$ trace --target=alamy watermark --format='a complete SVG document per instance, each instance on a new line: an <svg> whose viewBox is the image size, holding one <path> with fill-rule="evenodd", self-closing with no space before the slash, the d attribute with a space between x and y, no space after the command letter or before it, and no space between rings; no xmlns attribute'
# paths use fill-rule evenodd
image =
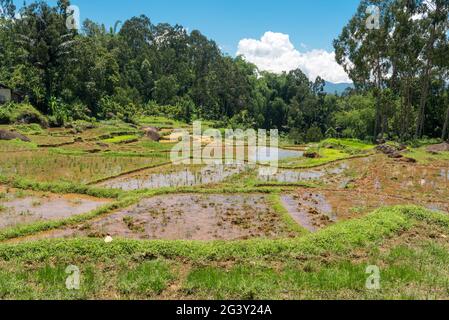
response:
<svg viewBox="0 0 449 320"><path fill-rule="evenodd" d="M379 266L371 265L366 268L366 274L370 274L366 280L365 287L369 290L379 290L381 289L380 280L381 279Z"/></svg>
<svg viewBox="0 0 449 320"><path fill-rule="evenodd" d="M201 121L194 121L192 133L184 129L177 129L171 134L170 139L173 142L177 142L170 152L170 158L173 164L198 165L204 164L207 165L251 165L262 164L266 165L258 170L262 174L276 174L279 162L279 134L278 130L268 130L261 129L257 130L251 129L244 130L240 129L225 129L223 137L223 132L217 129L207 129L203 131Z"/></svg>
<svg viewBox="0 0 449 320"><path fill-rule="evenodd" d="M71 265L70 265L65 269L65 273L70 275L66 278L66 281L65 283L68 290L79 290L80 288L80 270L77 266Z"/></svg>
<svg viewBox="0 0 449 320"><path fill-rule="evenodd" d="M379 30L380 28L380 10L378 6L372 5L368 7L367 6L366 13L368 16L366 20L366 28L369 30Z"/></svg>
<svg viewBox="0 0 449 320"><path fill-rule="evenodd" d="M79 30L80 28L80 10L78 6L75 5L71 5L67 7L67 12L68 16L66 19L66 26L68 30Z"/></svg>

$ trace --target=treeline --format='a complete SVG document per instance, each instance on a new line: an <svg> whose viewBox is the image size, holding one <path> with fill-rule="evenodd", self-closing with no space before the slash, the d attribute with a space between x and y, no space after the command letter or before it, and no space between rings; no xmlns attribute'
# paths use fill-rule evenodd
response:
<svg viewBox="0 0 449 320"><path fill-rule="evenodd" d="M449 112L448 92L449 52L448 34L449 30L449 0L362 0L356 13L334 42L337 60L345 69L353 80L358 91L371 92L376 99L374 129L374 135L379 137L393 135L402 139L419 138L423 135L448 138Z"/></svg>
<svg viewBox="0 0 449 320"><path fill-rule="evenodd" d="M260 71L241 57L233 58L223 54L216 43L195 30L189 33L182 26L165 24L154 25L147 16L134 17L109 29L90 20L84 21L81 30L67 30L69 0L59 0L54 8L41 0L20 8L20 16L11 0L0 0L2 11L0 18L0 81L25 95L28 102L49 118L51 125L61 125L68 121L77 120L120 118L132 122L138 114L163 115L186 121L198 119L216 120L219 126L277 128L298 142L316 141L325 136L339 136L366 139L384 138L408 139L418 136L441 137L449 119L447 81L448 77L447 0L442 1L435 12L422 13L419 19L406 19L398 8L412 6L409 16L422 11L425 5L418 1L371 1L381 6L381 30L368 30L365 25L367 1L362 1L358 11L335 44L338 61L344 65L356 86L356 90L349 90L341 96L324 94L324 80L318 78L311 82L300 69L278 75ZM389 24L388 28L383 26L388 17ZM430 23L430 31L424 28Z"/></svg>

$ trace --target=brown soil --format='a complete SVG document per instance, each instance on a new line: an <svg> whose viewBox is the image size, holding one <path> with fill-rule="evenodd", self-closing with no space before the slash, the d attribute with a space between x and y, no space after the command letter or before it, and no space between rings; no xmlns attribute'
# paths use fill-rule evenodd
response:
<svg viewBox="0 0 449 320"><path fill-rule="evenodd" d="M43 236L48 237L98 237L102 238L106 236L130 238L134 239L197 240L231 240L255 238L282 238L290 235L285 225L277 213L273 211L267 203L266 198L261 195L177 195L163 196L146 199L132 207L75 227L62 229Z"/></svg>
<svg viewBox="0 0 449 320"><path fill-rule="evenodd" d="M143 129L144 133L146 137L153 141L158 141L161 139L161 135L159 133L158 129L153 127L146 127L144 128Z"/></svg>
<svg viewBox="0 0 449 320"><path fill-rule="evenodd" d="M31 193L27 191L26 195L17 196L14 190L7 190L10 192L4 194L4 198L0 199L1 210L0 215L0 228L5 228L23 224L27 224L38 221L47 220L55 220L67 218L71 216L86 213L106 204L109 200L94 198L86 196L66 194L68 195L62 195L35 193Z"/></svg>
<svg viewBox="0 0 449 320"><path fill-rule="evenodd" d="M426 150L429 152L434 153L445 152L449 152L449 143L445 142L443 143L429 146Z"/></svg>
<svg viewBox="0 0 449 320"><path fill-rule="evenodd" d="M378 155L373 157L361 159L355 159L349 162L350 170L356 173L357 178L353 185L356 190L395 197L400 197L409 200L409 203L424 202L434 202L436 203L449 201L449 173L447 167L436 167L422 166L418 164L404 162L386 158L385 156Z"/></svg>
<svg viewBox="0 0 449 320"><path fill-rule="evenodd" d="M169 187L181 187L203 185L217 183L221 182L235 174L241 173L246 170L245 166L226 166L219 165L215 166L167 166L150 169L103 182L98 186L103 187L121 189L126 191L142 189L149 189Z"/></svg>

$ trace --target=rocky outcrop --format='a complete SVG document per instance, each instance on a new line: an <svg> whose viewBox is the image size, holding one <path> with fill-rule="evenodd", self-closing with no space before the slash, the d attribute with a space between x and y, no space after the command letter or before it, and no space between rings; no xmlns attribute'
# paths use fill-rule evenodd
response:
<svg viewBox="0 0 449 320"><path fill-rule="evenodd" d="M388 157L398 159L403 157L403 155L401 153L401 151L405 150L405 148L401 146L396 146L388 144L382 144L378 146L377 145L376 150L381 152L388 156Z"/></svg>
<svg viewBox="0 0 449 320"><path fill-rule="evenodd" d="M13 140L17 139L26 142L30 142L31 140L27 137L17 132L5 130L0 130L0 140Z"/></svg>
<svg viewBox="0 0 449 320"><path fill-rule="evenodd" d="M313 152L309 151L304 153L304 157L313 159L317 159L321 157L320 156L317 152Z"/></svg>
<svg viewBox="0 0 449 320"><path fill-rule="evenodd" d="M160 141L161 137L157 128L151 127L147 127L143 128L145 135L145 136L153 141L157 141L156 142Z"/></svg>
<svg viewBox="0 0 449 320"><path fill-rule="evenodd" d="M432 145L426 148L427 152L434 153L445 152L449 152L449 143L445 142L444 143L433 145Z"/></svg>

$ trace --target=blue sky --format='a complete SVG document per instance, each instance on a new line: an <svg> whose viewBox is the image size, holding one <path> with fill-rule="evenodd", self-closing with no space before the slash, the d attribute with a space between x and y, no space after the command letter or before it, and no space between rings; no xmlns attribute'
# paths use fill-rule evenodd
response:
<svg viewBox="0 0 449 320"><path fill-rule="evenodd" d="M267 31L279 32L289 34L292 42L297 48L304 43L310 48L332 49L332 41L338 34L344 25L356 10L359 0L126 0L73 0L72 3L80 7L81 19L90 18L98 22L103 22L109 26L114 24L118 20L125 20L135 15L144 14L150 17L153 23L165 22L181 24L190 30L198 29L214 40L228 53L233 55L237 50L238 42L243 38L259 38ZM20 4L23 0L15 0L16 4ZM56 1L47 1L52 4Z"/></svg>
<svg viewBox="0 0 449 320"><path fill-rule="evenodd" d="M127 0L72 0L72 4L76 5L80 8L81 20L88 18L105 24L109 27L119 20L123 21L136 15L145 14L155 23L165 22L182 25L190 31L196 29L217 42L223 52L235 56L237 52L246 56L248 60L256 64L262 69L273 71L288 71L299 65L312 78L320 75L332 82L348 82L346 75L333 63L334 59L328 54L333 52L332 42L356 10L360 0ZM272 52L268 55L269 61L258 56L259 52L268 50L267 45ZM245 42L246 46L239 46L241 39L253 39L253 42ZM23 0L15 0L15 4L21 4ZM57 2L50 0L50 5ZM323 51L315 53L314 49ZM270 31L274 33L265 34Z"/></svg>

